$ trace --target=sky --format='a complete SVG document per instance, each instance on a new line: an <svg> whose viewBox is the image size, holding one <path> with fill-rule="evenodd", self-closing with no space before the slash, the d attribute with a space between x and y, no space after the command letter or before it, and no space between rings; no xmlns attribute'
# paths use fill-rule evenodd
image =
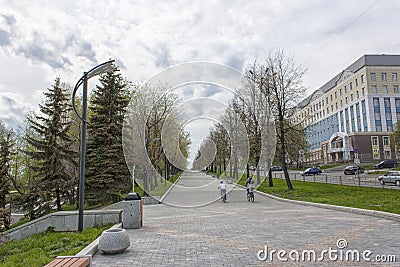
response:
<svg viewBox="0 0 400 267"><path fill-rule="evenodd" d="M302 83L311 93L364 54L400 54L400 47L398 13L400 9L400 0L344 0L332 1L324 0L214 1L210 0L194 1L179 0L175 1L74 1L68 0L46 1L14 1L0 0L0 118L8 127L15 127L22 122L27 111L36 109L42 98L43 92L59 77L66 83L74 85L85 70L110 59L115 59L123 74L133 82L144 81L166 68L177 64L194 61L208 61L224 64L240 70L256 60L261 63L271 49L282 49L307 70ZM200 93L207 98L207 87ZM192 88L192 95L200 94ZM196 124L192 123L190 127L195 128ZM190 94L189 88L185 93Z"/></svg>

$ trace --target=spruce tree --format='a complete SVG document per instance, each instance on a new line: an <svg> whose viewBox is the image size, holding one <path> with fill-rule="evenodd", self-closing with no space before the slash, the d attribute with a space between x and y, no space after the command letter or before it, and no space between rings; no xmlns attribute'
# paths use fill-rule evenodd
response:
<svg viewBox="0 0 400 267"><path fill-rule="evenodd" d="M7 206L8 199L7 199L9 192L10 188L11 174L11 168L10 164L11 160L13 142L12 137L13 132L4 128L0 123L0 185L0 226L3 225L7 229L9 229L11 222L11 213Z"/></svg>
<svg viewBox="0 0 400 267"><path fill-rule="evenodd" d="M130 178L129 171L125 162L122 145L122 130L125 110L129 102L129 83L122 76L116 67L114 70L101 76L100 80L101 84L94 90L90 103L90 122L88 126L88 139L86 169L85 197L88 203L92 205L113 203L120 200L122 192L130 186Z"/></svg>
<svg viewBox="0 0 400 267"><path fill-rule="evenodd" d="M35 173L39 176L40 186L45 192L45 202L48 209L55 196L57 210L62 210L62 196L69 190L74 187L72 174L67 172L67 167L71 164L75 164L74 161L75 152L71 150L71 139L68 133L71 123L69 114L71 111L70 100L68 91L62 85L58 77L53 86L44 93L45 97L44 103L39 105L40 110L40 114L36 114L30 118L28 116L28 124L32 131L32 134L27 136L27 142L34 148L30 151L26 151L36 163L34 167Z"/></svg>

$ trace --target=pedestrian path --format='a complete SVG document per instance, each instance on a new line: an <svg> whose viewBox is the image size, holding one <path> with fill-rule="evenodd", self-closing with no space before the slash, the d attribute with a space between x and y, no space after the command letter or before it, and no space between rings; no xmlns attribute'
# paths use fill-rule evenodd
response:
<svg viewBox="0 0 400 267"><path fill-rule="evenodd" d="M156 205L144 206L144 226L140 229L128 230L131 243L130 248L122 254L105 255L100 252L93 257L93 266L238 266L374 266L372 262L357 262L329 261L327 256L323 262L281 262L275 256L273 262L258 260L257 253L268 245L268 250L295 250L299 251L312 250L319 252L325 249L338 249L336 240L345 239L348 245L346 249L363 251L368 250L373 252L372 256L393 254L398 256L396 261L400 261L400 224L394 221L368 216L277 201L264 196L256 194L254 203L247 202L246 191L238 186L228 194L228 202L215 201L208 204L192 208L178 207L182 203L193 205L201 203L203 199L210 200L219 198L218 182L203 174L191 174L185 173L166 199L174 205ZM391 266L387 263L381 264L375 266ZM185 191L184 187L192 189Z"/></svg>

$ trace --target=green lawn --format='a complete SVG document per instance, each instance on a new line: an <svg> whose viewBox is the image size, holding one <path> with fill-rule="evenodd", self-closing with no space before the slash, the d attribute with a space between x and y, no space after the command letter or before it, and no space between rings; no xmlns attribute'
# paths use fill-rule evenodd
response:
<svg viewBox="0 0 400 267"><path fill-rule="evenodd" d="M92 228L84 230L82 233L66 232L48 232L37 234L21 240L9 242L2 245L0 245L0 267L12 266L14 267L25 266L35 267L43 266L54 259L56 256L69 255L74 255L84 248L99 236L102 232L111 226L104 226L102 227Z"/></svg>
<svg viewBox="0 0 400 267"><path fill-rule="evenodd" d="M287 190L287 186L284 179L273 179L274 187L269 189L267 181L259 186L258 190L263 192L283 198L303 201L320 203L351 207L382 211L400 214L400 191L394 189L374 188L351 186L347 186L331 184L296 181L291 180L294 188L291 192ZM241 179L240 183L243 184L245 180Z"/></svg>
<svg viewBox="0 0 400 267"><path fill-rule="evenodd" d="M176 181L182 173L182 170L171 177L169 178L167 183L161 182L159 182L158 187L157 187L153 190L150 192L152 196L158 196L161 198L167 191L172 185L172 184L176 182ZM142 191L143 193L143 190ZM142 194L141 195L142 197Z"/></svg>

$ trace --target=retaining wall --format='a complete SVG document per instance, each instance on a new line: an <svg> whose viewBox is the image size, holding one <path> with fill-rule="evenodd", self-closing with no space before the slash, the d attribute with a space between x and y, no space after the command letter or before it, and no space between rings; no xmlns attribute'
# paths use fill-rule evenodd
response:
<svg viewBox="0 0 400 267"><path fill-rule="evenodd" d="M38 233L45 232L50 226L56 231L77 231L78 219L78 211L61 211L46 215L42 217L29 222L4 232L1 239L4 241L9 240L19 240ZM84 229L111 224L122 223L122 209L113 209L111 210L90 210L84 211Z"/></svg>

